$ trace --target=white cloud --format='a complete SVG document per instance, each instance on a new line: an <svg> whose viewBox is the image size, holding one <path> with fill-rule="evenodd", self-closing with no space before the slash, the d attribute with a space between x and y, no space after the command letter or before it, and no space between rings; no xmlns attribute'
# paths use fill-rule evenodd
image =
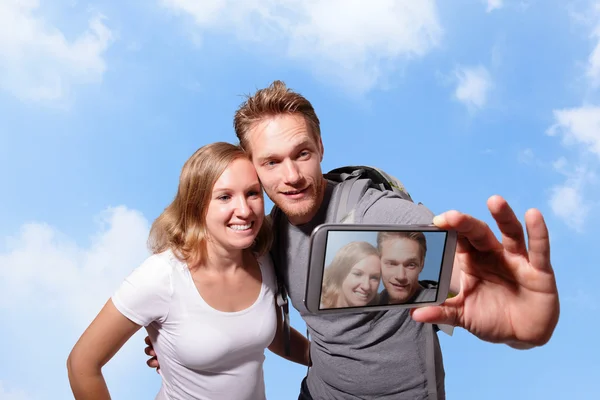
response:
<svg viewBox="0 0 600 400"><path fill-rule="evenodd" d="M5 365L35 365L40 366L23 379L13 374L10 381L4 378L4 389L0 385L0 399L21 400L36 398L67 398L71 397L66 370L66 359L76 341L126 276L150 254L145 246L150 224L139 212L121 206L107 209L97 217L97 230L89 239L89 244L81 245L48 224L34 222L23 225L16 235L5 238L4 246L0 246L0 318L11 328L0 331L0 342L10 342L10 348L3 353ZM156 379L150 384L143 382L150 371L145 362L147 358L143 352L145 332L144 328L135 334L102 371L113 396L117 398L144 398L150 396L139 392L156 390ZM34 392L26 394L16 389L25 387ZM141 383L138 387L131 387L131 380ZM36 384L30 385L32 379Z"/></svg>
<svg viewBox="0 0 600 400"><path fill-rule="evenodd" d="M499 9L503 7L503 0L486 0L487 6L486 12L490 13L492 11L496 9Z"/></svg>
<svg viewBox="0 0 600 400"><path fill-rule="evenodd" d="M89 248L81 248L74 241L63 235L54 228L43 223L31 223L23 225L18 235L6 239L7 251L0 254L0 309L39 313L52 309L79 329L89 323L127 275L148 256L146 241L149 228L148 223L140 213L121 206L107 210L99 217L100 229L93 237Z"/></svg>
<svg viewBox="0 0 600 400"><path fill-rule="evenodd" d="M583 145L582 148L595 154L600 158L600 107L594 106L584 106L577 108L554 110L554 117L556 122L546 131L550 136L561 135L563 143L568 146L576 144Z"/></svg>
<svg viewBox="0 0 600 400"><path fill-rule="evenodd" d="M554 110L555 123L546 131L548 135L561 137L563 146L576 148L578 154L577 167L571 167L564 156L555 161L552 165L557 172L566 177L565 182L552 188L549 203L554 213L573 229L581 232L588 217L596 205L591 199L595 198L595 185L597 184L596 171L597 160L600 156L600 107L588 106L583 106L577 108Z"/></svg>
<svg viewBox="0 0 600 400"><path fill-rule="evenodd" d="M3 383L4 382L0 381L0 399L5 400L29 400L32 398L27 393L21 390L17 389L9 389L5 388Z"/></svg>
<svg viewBox="0 0 600 400"><path fill-rule="evenodd" d="M520 151L518 155L518 159L520 163L529 164L535 161L535 157L534 152L529 148L523 149L525 150Z"/></svg>
<svg viewBox="0 0 600 400"><path fill-rule="evenodd" d="M95 16L89 22L88 30L70 42L57 27L48 25L38 13L39 0L2 0L0 4L0 88L22 100L31 101L47 101L58 103L65 101L74 85L94 83L100 82L106 69L106 64L103 56L113 39L112 32L104 25L102 16Z"/></svg>
<svg viewBox="0 0 600 400"><path fill-rule="evenodd" d="M442 33L434 0L411 1L382 0L368 4L361 0L252 0L237 2L229 0L221 1L161 0L162 4L177 14L190 16L199 32L217 32L234 35L241 41L260 44L260 49L279 54L307 67L319 77L325 78L354 92L361 93L383 84L388 74L398 62L415 57L423 56L439 43Z"/></svg>
<svg viewBox="0 0 600 400"><path fill-rule="evenodd" d="M600 86L600 24L598 24L594 31L592 36L596 43L596 44L590 55L588 59L588 63L586 71L587 76L592 84L593 87L597 87Z"/></svg>
<svg viewBox="0 0 600 400"><path fill-rule="evenodd" d="M576 231L581 232L583 229L585 221L590 211L590 207L583 198L581 182L567 180L564 184L553 187L551 191L551 195L549 200L549 204L554 214L562 220L568 226Z"/></svg>
<svg viewBox="0 0 600 400"><path fill-rule="evenodd" d="M482 66L477 66L473 67L459 67L455 72L457 83L457 87L454 94L456 99L463 103L471 110L484 108L487 101L489 93L493 86L491 77L487 69Z"/></svg>
<svg viewBox="0 0 600 400"><path fill-rule="evenodd" d="M554 169L560 173L565 174L566 168L568 163L565 157L560 157L560 158L553 162L552 165Z"/></svg>

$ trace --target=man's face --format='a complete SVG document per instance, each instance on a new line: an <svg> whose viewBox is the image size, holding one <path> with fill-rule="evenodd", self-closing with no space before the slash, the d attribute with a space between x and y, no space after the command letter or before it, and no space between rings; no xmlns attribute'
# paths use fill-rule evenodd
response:
<svg viewBox="0 0 600 400"><path fill-rule="evenodd" d="M388 293L390 304L398 304L407 302L417 291L419 287L418 279L419 275L423 268L423 256L421 253L418 242L407 238L388 238L381 243L381 251L382 279L384 286Z"/></svg>
<svg viewBox="0 0 600 400"><path fill-rule="evenodd" d="M302 115L280 115L261 121L251 128L248 135L250 150L252 154L252 161L267 194L274 203L285 213L292 224L297 225L307 223L315 216L322 202L325 182L322 173L320 165L323 155L323 148L321 140L316 141Z"/></svg>

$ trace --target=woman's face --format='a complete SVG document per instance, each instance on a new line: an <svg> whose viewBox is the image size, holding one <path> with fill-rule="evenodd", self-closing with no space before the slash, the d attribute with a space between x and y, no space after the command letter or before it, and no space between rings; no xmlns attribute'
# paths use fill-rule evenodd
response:
<svg viewBox="0 0 600 400"><path fill-rule="evenodd" d="M345 301L347 307L363 306L366 305L374 299L377 293L381 275L380 258L375 255L369 255L354 265L350 270L348 274L342 283L342 297Z"/></svg>
<svg viewBox="0 0 600 400"><path fill-rule="evenodd" d="M264 205L262 189L255 170L250 161L246 159L240 158L231 162L216 182L213 188L206 216L206 229L211 243L226 250L243 249L251 247L259 231L264 219Z"/></svg>

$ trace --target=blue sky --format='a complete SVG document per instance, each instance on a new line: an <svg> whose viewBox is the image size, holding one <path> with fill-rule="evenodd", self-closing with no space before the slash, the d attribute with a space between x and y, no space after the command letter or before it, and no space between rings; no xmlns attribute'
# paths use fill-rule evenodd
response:
<svg viewBox="0 0 600 400"><path fill-rule="evenodd" d="M232 117L243 96L279 78L311 100L321 120L325 149L324 170L347 164L376 165L402 180L413 197L436 213L455 208L491 222L484 202L492 194L504 195L521 218L529 207L537 207L544 213L551 232L553 262L561 296L561 320L548 346L523 352L480 341L458 328L453 337L442 336L448 398L476 399L587 398L597 391L600 351L595 338L600 308L595 286L600 279L598 266L600 121L600 3L592 1L511 1L507 0L405 1L342 1L272 0L234 1L136 0L127 2L60 0L0 0L0 181L3 187L0 211L0 341L3 345L0 367L0 400L71 399L64 362L73 344L123 278L146 257L145 243L149 225L173 197L182 164L200 145L219 140L233 141ZM145 366L143 334L136 335L106 367L105 375L114 398L153 398L160 384L158 375ZM267 353L265 375L269 399L295 399L305 369ZM292 324L304 332L304 322L293 312Z"/></svg>

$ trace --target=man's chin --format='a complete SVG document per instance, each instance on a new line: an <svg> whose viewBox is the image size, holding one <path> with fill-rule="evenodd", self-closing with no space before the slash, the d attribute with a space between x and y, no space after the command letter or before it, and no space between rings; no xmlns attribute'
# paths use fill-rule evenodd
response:
<svg viewBox="0 0 600 400"><path fill-rule="evenodd" d="M405 304L411 297L411 296L404 294L402 296L398 297L394 297L390 296L389 303L392 304Z"/></svg>
<svg viewBox="0 0 600 400"><path fill-rule="evenodd" d="M285 199L281 201L275 202L275 205L281 209L285 213L288 218L300 218L305 216L311 214L315 207L315 202L313 197L296 201L292 201Z"/></svg>

